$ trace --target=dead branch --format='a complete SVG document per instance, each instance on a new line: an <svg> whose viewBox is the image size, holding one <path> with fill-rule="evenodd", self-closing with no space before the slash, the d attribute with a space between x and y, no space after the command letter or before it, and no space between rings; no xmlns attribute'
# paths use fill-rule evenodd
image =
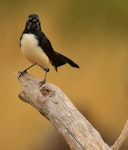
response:
<svg viewBox="0 0 128 150"><path fill-rule="evenodd" d="M34 77L28 74L24 74L24 75L19 78L18 78L23 90L19 95L20 99L30 104L35 108L53 124L53 125L64 138L69 145L72 150L111 150L111 148L104 142L99 133L89 122L77 109L69 99L64 93L64 92L54 85L49 83L45 83L41 88L39 84L40 81Z"/></svg>
<svg viewBox="0 0 128 150"><path fill-rule="evenodd" d="M117 140L116 140L114 144L111 148L113 149L111 150L119 150L119 149L122 145L128 136L128 120L127 120L125 125L120 135Z"/></svg>

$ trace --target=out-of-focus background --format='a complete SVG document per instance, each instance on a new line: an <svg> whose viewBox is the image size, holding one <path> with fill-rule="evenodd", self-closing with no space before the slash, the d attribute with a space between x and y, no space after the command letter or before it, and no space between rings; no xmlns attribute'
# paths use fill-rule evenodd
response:
<svg viewBox="0 0 128 150"><path fill-rule="evenodd" d="M73 102L76 106L88 119L92 124L101 134L104 140L110 145L112 145L120 133L128 116L128 1L110 0L106 0L102 1L98 0L88 0L84 1L70 0L66 0L62 1L58 0L50 1L32 1L0 0L0 57L0 85L0 149L5 150L61 150L60 149L69 150L68 146L60 146L64 142L47 119L43 117L31 106L21 101L18 97L18 93L22 90L15 75L16 72L21 71L30 65L30 64L22 54L19 45L19 39L25 25L29 13L37 13L40 17L42 28L45 33L50 40L55 50L69 57L79 64L80 69L74 69L67 65L60 68L57 74L51 65L47 80L47 81L59 86ZM29 72L38 78L43 80L44 71L37 66L32 68ZM128 149L128 139L123 145L122 150Z"/></svg>

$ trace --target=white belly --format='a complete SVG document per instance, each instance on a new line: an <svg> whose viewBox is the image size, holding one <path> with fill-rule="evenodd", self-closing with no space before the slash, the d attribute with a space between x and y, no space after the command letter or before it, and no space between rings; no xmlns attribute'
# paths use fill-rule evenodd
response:
<svg viewBox="0 0 128 150"><path fill-rule="evenodd" d="M49 63L49 59L48 57L38 45L38 40L37 42L36 38L34 34L29 34L25 33L27 34L23 34L21 41L21 48L22 52L29 61L33 63L36 63L41 67L45 69L46 68L48 68Z"/></svg>

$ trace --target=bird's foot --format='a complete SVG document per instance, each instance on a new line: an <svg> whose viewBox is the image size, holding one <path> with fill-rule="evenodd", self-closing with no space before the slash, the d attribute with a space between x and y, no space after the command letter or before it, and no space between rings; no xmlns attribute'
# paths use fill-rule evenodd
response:
<svg viewBox="0 0 128 150"><path fill-rule="evenodd" d="M46 76L48 71L49 73L49 68L43 68L45 72L44 80L40 82L39 81L39 86L42 87L46 82Z"/></svg>
<svg viewBox="0 0 128 150"><path fill-rule="evenodd" d="M46 80L42 80L44 81L39 82L39 86L41 87L42 86L46 83Z"/></svg>
<svg viewBox="0 0 128 150"><path fill-rule="evenodd" d="M18 78L19 78L28 72L25 70L24 71L20 71L18 72L19 74Z"/></svg>

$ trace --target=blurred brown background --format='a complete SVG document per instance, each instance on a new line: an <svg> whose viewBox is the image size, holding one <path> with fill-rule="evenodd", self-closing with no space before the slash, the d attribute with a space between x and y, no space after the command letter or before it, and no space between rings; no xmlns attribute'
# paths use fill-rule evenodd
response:
<svg viewBox="0 0 128 150"><path fill-rule="evenodd" d="M42 28L52 43L55 50L71 58L80 65L80 69L74 69L67 65L60 68L57 74L51 65L47 80L47 81L59 86L68 96L76 106L88 119L101 134L104 140L111 145L116 140L122 129L128 116L128 36L128 2L126 1L112 0L114 1L106 0L102 1L98 0L89 0L83 1L71 0L59 1L61 0L48 1L32 1L0 0L0 43L1 47L0 62L1 69L0 78L0 100L0 149L7 150L56 150L60 150L58 141L62 142L52 125L33 108L29 105L19 100L18 93L22 90L16 77L15 73L24 69L30 65L30 64L22 54L19 45L19 38L23 30L29 13L38 13L42 24ZM44 72L37 66L32 69L28 72L43 80ZM121 149L122 150L128 149L128 139ZM63 149L67 150L68 147Z"/></svg>

